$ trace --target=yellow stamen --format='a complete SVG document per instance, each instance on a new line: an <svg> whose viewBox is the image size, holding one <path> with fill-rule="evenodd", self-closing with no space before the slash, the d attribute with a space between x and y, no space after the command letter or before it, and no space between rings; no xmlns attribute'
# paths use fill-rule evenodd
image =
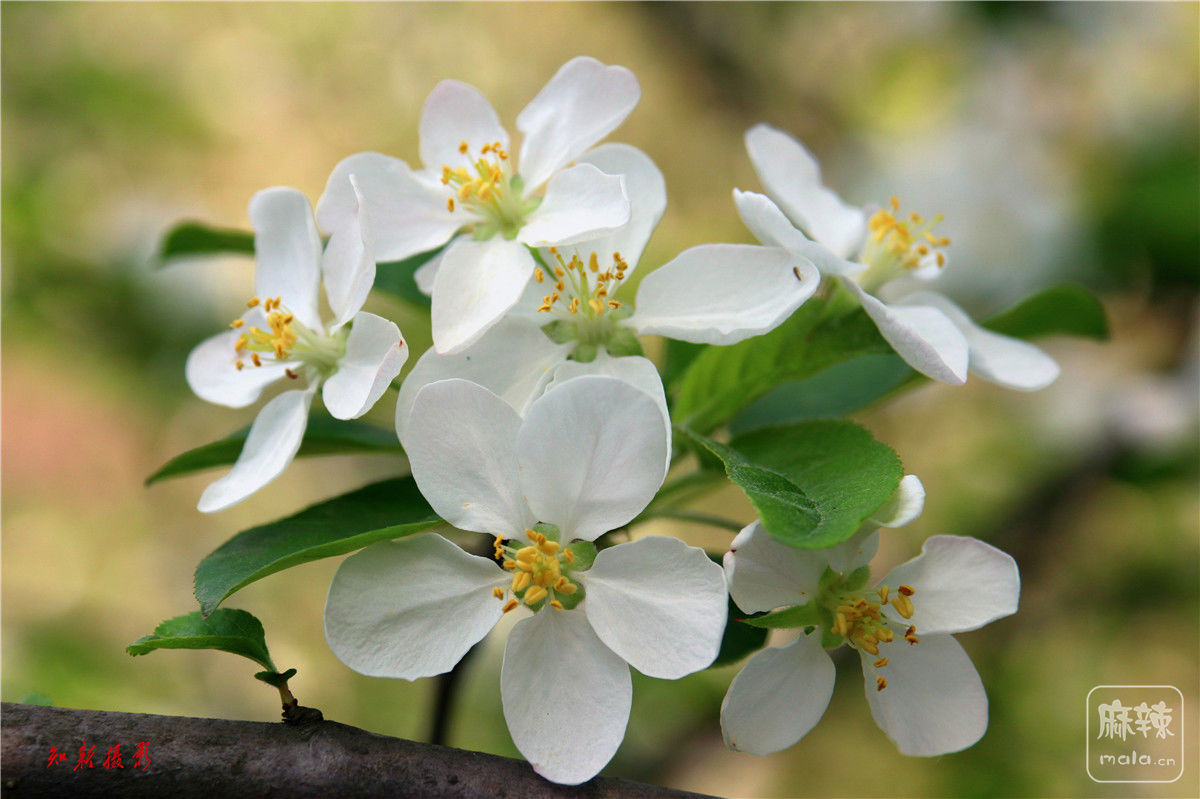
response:
<svg viewBox="0 0 1200 799"><path fill-rule="evenodd" d="M534 277L537 283L543 283L545 279L545 275L542 269L539 267L535 269Z"/></svg>
<svg viewBox="0 0 1200 799"><path fill-rule="evenodd" d="M504 606L502 609L502 612L507 613L516 608L519 603L514 599L510 599Z"/></svg>
<svg viewBox="0 0 1200 799"><path fill-rule="evenodd" d="M885 667L888 663L890 659L883 657L875 661L874 666L876 668L880 668Z"/></svg>
<svg viewBox="0 0 1200 799"><path fill-rule="evenodd" d="M563 606L561 602L557 599L550 602L550 606L558 610L563 610Z"/></svg>
<svg viewBox="0 0 1200 799"><path fill-rule="evenodd" d="M548 595L548 591L543 587L538 585L534 585L527 590L524 596L525 603L531 605L540 601Z"/></svg>
<svg viewBox="0 0 1200 799"><path fill-rule="evenodd" d="M247 307L250 308L256 307L260 302L259 298L255 297L250 299L247 303Z"/></svg>
<svg viewBox="0 0 1200 799"><path fill-rule="evenodd" d="M447 210L452 213L455 211L455 201L454 197L447 198Z"/></svg>
<svg viewBox="0 0 1200 799"><path fill-rule="evenodd" d="M492 593L495 598L499 599L503 599L505 594L502 588L494 587Z"/></svg>
<svg viewBox="0 0 1200 799"><path fill-rule="evenodd" d="M881 677L877 677L877 691L881 691L885 689L888 683L885 678Z"/></svg>
<svg viewBox="0 0 1200 799"><path fill-rule="evenodd" d="M902 594L906 596L910 596L914 595L915 591L913 588L905 584L903 584L898 587L898 591Z"/></svg>
<svg viewBox="0 0 1200 799"><path fill-rule="evenodd" d="M887 605L889 593L889 588L885 585L881 585L877 590L880 598L881 604Z"/></svg>
<svg viewBox="0 0 1200 799"><path fill-rule="evenodd" d="M515 592L520 592L529 586L532 580L530 572L520 571L515 574L510 588Z"/></svg>

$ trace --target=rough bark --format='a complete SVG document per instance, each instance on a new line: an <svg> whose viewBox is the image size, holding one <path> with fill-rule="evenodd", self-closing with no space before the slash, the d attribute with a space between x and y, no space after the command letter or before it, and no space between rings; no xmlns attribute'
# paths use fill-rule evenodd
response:
<svg viewBox="0 0 1200 799"><path fill-rule="evenodd" d="M539 799L543 797L600 798L696 797L700 795L600 777L580 786L559 786L543 780L523 761L382 736L327 720L298 725L67 709L4 703L2 707L2 797L164 797L210 799L237 796L336 797L340 796L436 799L440 797ZM140 741L146 741L150 761L145 771L135 765L134 756ZM94 749L91 768L76 768L81 742ZM110 747L120 744L122 768L103 768ZM47 765L52 746L67 754L67 761Z"/></svg>

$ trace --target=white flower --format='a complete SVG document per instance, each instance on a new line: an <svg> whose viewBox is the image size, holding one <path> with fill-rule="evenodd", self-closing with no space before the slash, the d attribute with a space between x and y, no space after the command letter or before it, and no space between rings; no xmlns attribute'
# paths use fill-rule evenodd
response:
<svg viewBox="0 0 1200 799"><path fill-rule="evenodd" d="M241 453L230 472L207 487L197 504L200 511L215 512L239 503L280 475L295 456L303 437L313 396L322 385L324 405L336 419L354 419L369 410L399 373L409 350L394 322L360 310L374 281L375 267L356 216L333 233L324 252L308 200L295 189L277 187L257 193L248 207L255 234L255 298L249 302L250 310L227 331L205 340L190 353L185 370L190 387L204 400L235 408L253 404L267 386L278 381L299 387L279 393L259 411ZM323 322L318 309L321 279L334 318Z"/></svg>
<svg viewBox="0 0 1200 799"><path fill-rule="evenodd" d="M516 166L509 152L508 135L488 101L473 87L457 81L439 82L425 103L420 125L420 155L425 169L415 170L400 160L375 153L361 153L345 159L336 168L318 205L318 217L323 226L336 228L355 207L348 176L353 176L362 194L376 258L381 262L398 260L439 247L461 233L438 258L432 288L433 339L439 351L452 353L472 343L518 301L536 266L528 247L571 244L609 232L629 220L629 205L619 176L605 173L588 162L570 165L626 118L640 98L640 87L631 71L581 56L566 63L517 118L517 127L524 135ZM425 282L436 266L430 265L421 281Z"/></svg>
<svg viewBox="0 0 1200 799"><path fill-rule="evenodd" d="M770 197L751 192L733 191L742 220L764 244L785 247L812 260L823 274L836 277L858 301L892 347L913 368L937 380L959 385L966 381L968 369L983 378L1019 390L1037 390L1055 380L1060 370L1051 358L1031 344L984 330L947 297L926 291L912 293L886 304L874 295L879 290L892 291L907 277L926 280L937 276L946 263L944 250L951 242L933 232L941 217L926 219L917 214L900 215L898 201L893 197L888 208L873 210L849 206L822 184L817 162L801 144L783 132L761 123L746 132L746 145L753 164Z"/></svg>
<svg viewBox="0 0 1200 799"><path fill-rule="evenodd" d="M809 618L798 623L816 628L787 646L765 649L753 656L731 684L721 709L722 731L730 748L762 755L788 748L805 735L821 718L833 692L835 667L824 647L846 643L860 653L867 700L876 721L904 755L931 756L960 750L974 744L987 729L987 698L975 667L951 634L972 630L1017 611L1020 577L1012 557L974 538L935 535L925 542L921 555L891 571L875 588L866 588L866 566L878 546L878 530L865 530L842 545L825 550L797 550L773 540L756 520L736 537L724 559L730 594L741 610L754 613L784 606L802 606ZM919 513L923 490L911 475L900 486L901 507L892 518L876 521L883 526L900 526Z"/></svg>
<svg viewBox="0 0 1200 799"><path fill-rule="evenodd" d="M397 406L397 427L402 441L411 403L422 386L440 379L462 377L484 385L522 412L573 355L569 374L609 374L645 386L667 411L661 383L653 364L627 353L639 351L637 335L656 334L697 343L730 344L770 331L787 319L818 287L821 276L809 260L782 248L731 244L711 244L692 247L641 280L632 310L613 298L617 290L633 272L666 206L665 180L649 157L629 145L606 143L578 160L610 174L622 174L630 202L630 221L616 231L585 243L540 251L545 267L538 267L524 295L506 317L472 345L453 355L427 350L404 381ZM538 328L552 324L553 341Z"/></svg>
<svg viewBox="0 0 1200 799"><path fill-rule="evenodd" d="M325 613L326 639L339 660L365 675L415 679L447 671L509 611L525 605L535 612L515 625L507 643L500 682L504 713L514 743L538 773L556 782L574 784L590 779L609 761L623 738L631 703L629 664L651 677L675 679L708 666L718 653L727 605L721 569L701 551L672 538L648 537L602 550L588 569L595 537L630 522L654 496L666 473L667 436L657 406L643 391L611 377L585 376L564 382L531 404L524 419L493 392L464 380L439 381L423 388L414 402L406 446L415 480L434 509L455 527L495 535L495 560L471 555L439 536L429 534L370 547L344 561L331 586Z"/></svg>

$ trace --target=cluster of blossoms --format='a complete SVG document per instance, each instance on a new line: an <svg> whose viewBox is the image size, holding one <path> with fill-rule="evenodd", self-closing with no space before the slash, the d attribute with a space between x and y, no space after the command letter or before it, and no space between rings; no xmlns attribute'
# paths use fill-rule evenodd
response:
<svg viewBox="0 0 1200 799"><path fill-rule="evenodd" d="M744 614L790 614L801 633L791 644L759 651L733 681L721 710L722 727L731 748L762 754L789 747L817 723L832 693L835 666L826 651L846 644L861 654L870 708L878 723L906 755L936 755L970 746L986 729L987 701L977 674L951 635L1015 612L1020 582L1012 558L972 538L929 538L922 554L868 589L868 568L882 528L902 526L920 514L925 492L915 476L905 477L892 500L846 542L827 549L801 549L778 542L756 521L734 538L721 568L704 550L655 534L613 545L654 499L672 464L672 422L659 369L643 355L639 336L657 335L697 344L730 345L775 329L816 293L846 292L910 366L935 380L961 385L969 373L1018 389L1037 389L1056 378L1057 365L1034 346L985 331L946 297L913 287L940 274L949 242L934 231L939 219L901 214L897 200L882 208L851 208L821 184L817 163L795 139L763 125L747 132L746 147L769 196L734 190L735 208L762 245L723 243L693 246L643 277L632 297L622 293L667 205L664 177L646 154L626 144L598 144L633 111L641 92L632 72L585 57L568 61L517 117L519 152L483 95L467 84L445 80L430 93L420 120L420 169L376 152L353 155L337 165L315 210L292 188L267 189L250 202L257 261L255 296L230 329L198 345L187 362L188 381L201 398L233 407L249 406L273 382L288 387L263 406L231 471L206 489L198 508L214 512L238 503L279 476L297 454L317 389L336 419L357 419L396 387L395 426L418 488L437 515L454 528L490 536L490 555L473 554L434 532L372 545L345 560L332 582L325 611L325 635L336 657L361 674L412 680L447 672L509 612L524 616L510 630L500 678L504 713L515 745L541 775L563 784L587 781L612 758L623 738L631 704L630 666L651 677L675 679L710 666L721 648L729 595ZM396 324L361 310L375 280L376 265L434 252L414 277L431 299L432 346L398 382L409 351Z"/></svg>

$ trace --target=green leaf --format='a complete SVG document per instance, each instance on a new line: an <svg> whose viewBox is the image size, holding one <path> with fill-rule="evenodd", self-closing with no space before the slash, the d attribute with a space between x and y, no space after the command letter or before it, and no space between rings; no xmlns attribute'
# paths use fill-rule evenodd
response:
<svg viewBox="0 0 1200 799"><path fill-rule="evenodd" d="M783 324L769 333L733 345L706 347L690 361L680 379L672 410L673 420L703 435L723 425L750 404L781 383L807 378L841 362L862 355L892 352L866 313L860 310L825 320L826 304L818 300L810 300Z"/></svg>
<svg viewBox="0 0 1200 799"><path fill-rule="evenodd" d="M412 256L400 261L381 263L377 265L374 287L422 308L430 308L431 299L418 288L415 278L415 271L443 251L444 246L434 250Z"/></svg>
<svg viewBox="0 0 1200 799"><path fill-rule="evenodd" d="M254 255L254 233L240 230L212 227L198 221L184 221L178 223L168 230L161 243L157 253L156 262L159 267L166 266L176 258L227 255Z"/></svg>
<svg viewBox="0 0 1200 799"><path fill-rule="evenodd" d="M1002 334L1024 339L1056 334L1066 334L1106 341L1109 335L1106 315L1103 307L1093 294L1081 286L1065 284L1047 289L1021 302L1014 307L996 316L984 323L984 327Z"/></svg>
<svg viewBox="0 0 1200 799"><path fill-rule="evenodd" d="M247 611L224 608L206 617L198 611L167 620L158 625L153 634L141 638L126 648L127 653L134 656L146 654L158 649L215 649L247 657L271 672L277 671L267 649L263 627L260 621Z"/></svg>
<svg viewBox="0 0 1200 799"><path fill-rule="evenodd" d="M292 516L241 532L204 558L197 567L195 574L195 595L205 615L210 614L230 595L249 584L281 570L319 559L344 554L380 541L403 537L429 529L441 522L423 498L411 476L379 482L310 507Z"/></svg>
<svg viewBox="0 0 1200 799"><path fill-rule="evenodd" d="M765 526L782 531L813 530L820 526L821 514L810 498L793 483L779 473L750 462L736 450L683 429L677 429L680 434L695 441L715 456L723 464L728 478L740 487L757 510Z"/></svg>
<svg viewBox="0 0 1200 799"><path fill-rule="evenodd" d="M751 653L761 649L766 643L769 631L740 623L746 614L730 599L728 603L728 619L718 654L710 668L725 666L739 661Z"/></svg>
<svg viewBox="0 0 1200 799"><path fill-rule="evenodd" d="M297 457L355 453L400 453L401 447L394 430L386 429L355 420L345 421L335 419L324 413L317 413L310 417ZM246 427L224 438L188 451L172 459L145 480L145 484L150 485L162 480L210 468L233 464L239 456L250 429Z"/></svg>
<svg viewBox="0 0 1200 799"><path fill-rule="evenodd" d="M816 608L810 604L805 605L792 607L749 618L740 619L740 624L762 629L789 628L802 627L816 625L821 621Z"/></svg>
<svg viewBox="0 0 1200 799"><path fill-rule="evenodd" d="M897 354L868 354L839 363L806 379L780 384L753 403L731 421L730 430L735 434L781 422L847 416L869 405L902 385L915 373Z"/></svg>
<svg viewBox="0 0 1200 799"><path fill-rule="evenodd" d="M870 433L859 425L839 420L813 420L763 428L735 438L730 445L752 463L779 473L797 487L815 506L820 516L818 523L810 529L789 529L773 525L774 519L763 517L764 526L771 535L784 543L804 548L823 548L840 543L854 534L860 526L891 498L904 474L900 458L891 448L873 438Z"/></svg>

